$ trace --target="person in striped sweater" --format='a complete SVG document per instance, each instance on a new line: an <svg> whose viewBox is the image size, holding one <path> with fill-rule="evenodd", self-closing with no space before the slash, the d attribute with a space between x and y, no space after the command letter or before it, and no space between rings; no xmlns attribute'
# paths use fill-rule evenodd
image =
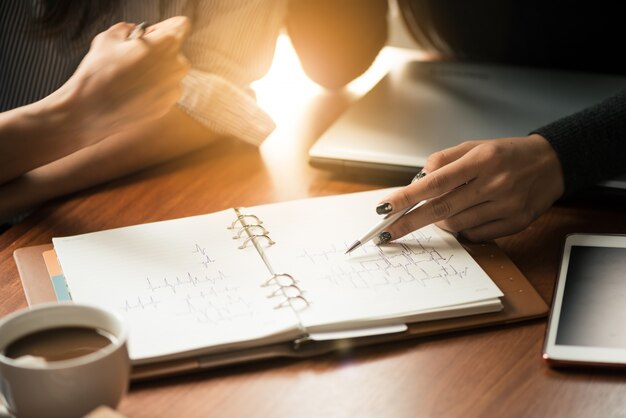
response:
<svg viewBox="0 0 626 418"><path fill-rule="evenodd" d="M287 0L92 0L2 0L0 4L0 223L11 224L42 202L113 179L190 152L221 138L231 137L257 145L275 128L272 119L257 106L250 84L266 72L271 62L276 40L286 12ZM152 22L141 39L127 39L135 23Z"/></svg>

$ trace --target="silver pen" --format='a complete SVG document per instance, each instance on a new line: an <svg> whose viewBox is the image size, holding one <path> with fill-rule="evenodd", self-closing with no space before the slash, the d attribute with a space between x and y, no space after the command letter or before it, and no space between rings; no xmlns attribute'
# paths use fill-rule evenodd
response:
<svg viewBox="0 0 626 418"><path fill-rule="evenodd" d="M134 27L132 31L128 37L127 40L134 40L140 38L144 35L146 27L147 27L148 23L144 21Z"/></svg>
<svg viewBox="0 0 626 418"><path fill-rule="evenodd" d="M380 234L387 227L412 210L424 204L427 200L423 200L409 207L403 211L398 212L394 214L390 214L384 217L382 221L376 225L362 237L352 244L344 254L348 254L368 242L372 239ZM419 171L412 180L411 184L425 176L426 173Z"/></svg>

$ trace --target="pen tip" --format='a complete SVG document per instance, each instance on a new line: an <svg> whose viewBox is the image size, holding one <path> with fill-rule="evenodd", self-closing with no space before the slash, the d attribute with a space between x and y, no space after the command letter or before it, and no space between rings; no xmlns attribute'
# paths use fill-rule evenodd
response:
<svg viewBox="0 0 626 418"><path fill-rule="evenodd" d="M361 244L361 242L357 240L349 247L345 253L346 254L348 254L355 249Z"/></svg>

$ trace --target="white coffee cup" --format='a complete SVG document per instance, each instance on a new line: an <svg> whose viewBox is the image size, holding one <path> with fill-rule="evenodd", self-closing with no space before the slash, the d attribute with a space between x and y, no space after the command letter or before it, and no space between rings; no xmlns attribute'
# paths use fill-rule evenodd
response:
<svg viewBox="0 0 626 418"><path fill-rule="evenodd" d="M39 417L81 417L102 404L115 408L128 389L130 366L127 348L128 333L126 324L118 314L92 306L71 303L44 304L12 313L0 320L0 402L0 416L14 416L18 418ZM5 356L5 349L21 338L37 332L60 327L84 327L102 330L110 336L111 343L89 354L64 360L52 361L26 361Z"/></svg>

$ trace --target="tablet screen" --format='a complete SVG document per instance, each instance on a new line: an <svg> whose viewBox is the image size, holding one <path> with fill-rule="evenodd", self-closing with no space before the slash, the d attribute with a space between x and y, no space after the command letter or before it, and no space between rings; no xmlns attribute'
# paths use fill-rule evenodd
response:
<svg viewBox="0 0 626 418"><path fill-rule="evenodd" d="M581 234L575 234L567 237L565 245L544 347L544 358L556 364L613 364L626 365L626 236Z"/></svg>
<svg viewBox="0 0 626 418"><path fill-rule="evenodd" d="M626 348L626 323L617 319L624 316L626 312L626 248L591 247L587 246L572 246L561 306L561 310L555 344L564 345Z"/></svg>

